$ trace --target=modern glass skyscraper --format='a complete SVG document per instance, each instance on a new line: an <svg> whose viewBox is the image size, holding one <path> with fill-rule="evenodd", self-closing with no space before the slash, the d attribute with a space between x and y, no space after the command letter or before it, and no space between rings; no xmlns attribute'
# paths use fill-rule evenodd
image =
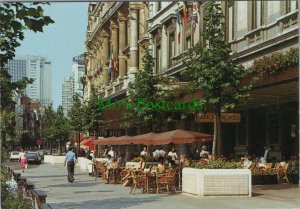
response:
<svg viewBox="0 0 300 209"><path fill-rule="evenodd" d="M27 85L25 91L25 95L32 99L34 101L39 101L44 108L52 103L52 70L51 61L47 60L47 58L40 56L20 56L13 59L9 61L7 65L9 73L12 76L11 81L15 82L21 79L26 76L26 77L34 79L34 83Z"/></svg>
<svg viewBox="0 0 300 209"><path fill-rule="evenodd" d="M62 85L62 102L63 112L66 117L68 112L71 109L72 105L72 100L74 93L74 81L72 77L69 77L64 79L64 83Z"/></svg>
<svg viewBox="0 0 300 209"><path fill-rule="evenodd" d="M74 82L74 93L76 93L80 95L81 96L83 96L83 85L80 80L81 76L83 76L85 72L85 68L84 65L83 65L76 63L72 65L73 76Z"/></svg>

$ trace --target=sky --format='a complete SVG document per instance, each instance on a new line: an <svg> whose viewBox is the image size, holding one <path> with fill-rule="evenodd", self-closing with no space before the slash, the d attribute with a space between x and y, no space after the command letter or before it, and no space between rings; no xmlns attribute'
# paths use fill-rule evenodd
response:
<svg viewBox="0 0 300 209"><path fill-rule="evenodd" d="M24 40L21 42L21 46L16 49L16 56L31 55L39 55L45 57L52 62L52 91L53 107L56 108L62 104L61 91L64 78L72 75L72 65L73 63L72 58L81 54L84 53L85 47L85 37L88 20L88 2L83 2L77 3L71 2L73 3L53 3L49 6L44 6L45 14L51 17L56 22L45 27L43 33L35 33L31 31L26 31Z"/></svg>

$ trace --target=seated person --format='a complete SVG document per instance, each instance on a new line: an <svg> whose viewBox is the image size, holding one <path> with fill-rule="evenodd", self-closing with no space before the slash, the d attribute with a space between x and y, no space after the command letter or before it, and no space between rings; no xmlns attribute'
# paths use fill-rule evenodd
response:
<svg viewBox="0 0 300 209"><path fill-rule="evenodd" d="M159 162L157 170L160 174L161 173L165 171L165 164L164 166L165 162L164 157L159 157Z"/></svg>
<svg viewBox="0 0 300 209"><path fill-rule="evenodd" d="M140 159L137 169L143 171L145 167L145 158L144 156L140 156ZM127 186L129 182L130 174L130 172L128 172L126 176L123 178L122 179L123 183L124 181L123 186Z"/></svg>
<svg viewBox="0 0 300 209"><path fill-rule="evenodd" d="M208 154L203 154L200 160L203 165L205 165L209 163Z"/></svg>
<svg viewBox="0 0 300 209"><path fill-rule="evenodd" d="M107 159L106 164L107 168L105 172L104 177L106 181L105 183L108 184L109 182L109 173L111 169L114 169L118 167L118 164L116 158L111 158L109 154L108 157L108 161Z"/></svg>
<svg viewBox="0 0 300 209"><path fill-rule="evenodd" d="M249 169L250 169L253 163L252 164L252 160L251 156L246 156L246 159L244 161L242 166L244 167L242 168Z"/></svg>
<svg viewBox="0 0 300 209"><path fill-rule="evenodd" d="M190 161L187 155L183 155L182 164L183 167L189 167L191 162Z"/></svg>
<svg viewBox="0 0 300 209"><path fill-rule="evenodd" d="M140 158L138 170L144 170L145 166L145 156L140 156Z"/></svg>

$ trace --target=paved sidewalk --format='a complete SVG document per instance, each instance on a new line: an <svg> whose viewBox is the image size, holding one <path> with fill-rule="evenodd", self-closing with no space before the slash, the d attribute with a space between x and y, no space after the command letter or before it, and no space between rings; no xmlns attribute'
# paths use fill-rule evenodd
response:
<svg viewBox="0 0 300 209"><path fill-rule="evenodd" d="M29 181L34 183L37 189L44 191L48 195L47 199L47 203L58 203L62 208L75 209L135 209L139 208L148 209L213 209L251 209L260 208L258 209L275 208L281 209L290 208L299 208L300 203L299 194L299 185L286 184L263 186L253 186L253 197L233 197L205 198L199 199L178 194L174 195L160 194L142 194L137 188L136 195L129 195L130 187L122 187L121 185L105 184L100 180L95 181L94 178L76 168L75 173L75 183L68 183L66 167L62 165L58 165L42 164L41 166L29 170L21 175L27 177Z"/></svg>

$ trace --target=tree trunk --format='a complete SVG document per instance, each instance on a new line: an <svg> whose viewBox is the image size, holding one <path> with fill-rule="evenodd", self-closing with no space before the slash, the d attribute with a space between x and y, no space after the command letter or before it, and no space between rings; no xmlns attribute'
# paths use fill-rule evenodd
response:
<svg viewBox="0 0 300 209"><path fill-rule="evenodd" d="M51 142L49 143L50 147L50 155L52 155L52 143Z"/></svg>
<svg viewBox="0 0 300 209"><path fill-rule="evenodd" d="M217 151L216 156L219 157L222 155L222 146L221 131L221 113L219 112L217 113L216 114L216 136L217 134L216 139Z"/></svg>
<svg viewBox="0 0 300 209"><path fill-rule="evenodd" d="M78 158L80 155L80 133L79 131L78 142L77 148L78 146L77 153Z"/></svg>
<svg viewBox="0 0 300 209"><path fill-rule="evenodd" d="M221 149L222 145L221 140L221 114L219 109L218 111L217 107L214 113L214 132L213 141L212 154L215 160L216 159L221 156Z"/></svg>
<svg viewBox="0 0 300 209"><path fill-rule="evenodd" d="M62 140L59 140L59 153L58 151L59 155L62 155L62 150L61 149L62 145L61 147Z"/></svg>

